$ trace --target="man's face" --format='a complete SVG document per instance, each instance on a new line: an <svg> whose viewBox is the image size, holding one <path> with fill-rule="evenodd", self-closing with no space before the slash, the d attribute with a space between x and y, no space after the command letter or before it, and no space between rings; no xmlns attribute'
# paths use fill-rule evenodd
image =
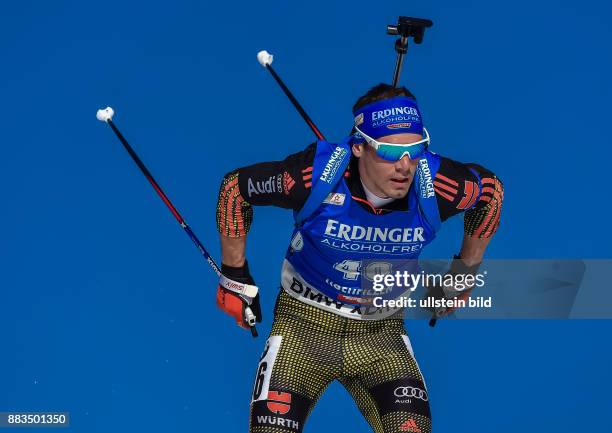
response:
<svg viewBox="0 0 612 433"><path fill-rule="evenodd" d="M413 180L419 159L410 160L407 155L395 162L385 160L377 155L375 149L365 143L363 144L354 144L352 150L354 155L359 158L358 166L361 178L366 187L373 193L379 197L399 199L405 197ZM408 133L384 136L377 139L377 141L398 144L407 144L416 142L422 140L422 136L418 134Z"/></svg>

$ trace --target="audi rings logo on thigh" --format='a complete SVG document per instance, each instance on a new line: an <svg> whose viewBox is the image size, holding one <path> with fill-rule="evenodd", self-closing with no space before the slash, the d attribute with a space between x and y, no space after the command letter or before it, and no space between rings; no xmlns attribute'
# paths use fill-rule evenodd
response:
<svg viewBox="0 0 612 433"><path fill-rule="evenodd" d="M396 412L409 412L413 414L417 414L430 419L431 415L429 405L429 396L425 386L421 378L411 377L402 377L375 386L369 389L370 393L378 408L381 416Z"/></svg>
<svg viewBox="0 0 612 433"><path fill-rule="evenodd" d="M402 398L416 398L424 401L428 401L428 397L427 392L419 388L410 386L402 386L395 388L394 393L395 397Z"/></svg>

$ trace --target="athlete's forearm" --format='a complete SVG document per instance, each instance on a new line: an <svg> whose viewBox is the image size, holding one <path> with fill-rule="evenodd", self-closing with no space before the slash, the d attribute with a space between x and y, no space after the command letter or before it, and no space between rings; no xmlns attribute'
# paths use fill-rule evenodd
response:
<svg viewBox="0 0 612 433"><path fill-rule="evenodd" d="M220 234L222 263L232 267L241 267L245 264L246 257L245 253L246 249L246 236L236 237L231 237Z"/></svg>
<svg viewBox="0 0 612 433"><path fill-rule="evenodd" d="M474 238L481 239L491 238L497 230L500 223L504 191L502 182L495 175L487 174L481 176L482 189L479 200L475 207L466 212L464 218L464 230L466 235Z"/></svg>
<svg viewBox="0 0 612 433"><path fill-rule="evenodd" d="M242 267L245 262L246 236L251 222L253 212L251 206L245 201L240 193L238 185L238 172L234 171L225 176L220 187L217 208L217 228L220 234L222 259L222 264L233 267Z"/></svg>
<svg viewBox="0 0 612 433"><path fill-rule="evenodd" d="M253 215L253 210L249 203L245 201L239 190L238 180L238 172L234 171L226 175L221 184L219 192L216 212L217 228L220 234L229 237L238 237L245 236L249 230Z"/></svg>
<svg viewBox="0 0 612 433"><path fill-rule="evenodd" d="M463 242L461 247L460 256L465 265L470 266L480 263L483 259L485 250L491 239L492 238L480 238L466 234L464 234Z"/></svg>
<svg viewBox="0 0 612 433"><path fill-rule="evenodd" d="M468 266L474 265L482 262L485 251L492 237L499 226L503 199L503 186L500 180L493 174L481 168L481 178L482 188L479 201L475 207L466 212L464 220L464 236L461 248L460 256L463 262Z"/></svg>

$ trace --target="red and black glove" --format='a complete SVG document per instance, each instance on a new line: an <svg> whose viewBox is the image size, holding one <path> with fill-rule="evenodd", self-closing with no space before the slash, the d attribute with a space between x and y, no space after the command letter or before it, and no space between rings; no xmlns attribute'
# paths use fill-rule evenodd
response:
<svg viewBox="0 0 612 433"><path fill-rule="evenodd" d="M216 297L217 305L225 312L234 318L239 326L246 329L251 329L254 336L258 336L255 327L255 322L261 322L262 318L261 309L259 299L259 290L250 274L247 261L242 267L233 267L222 264L221 270L222 274L220 278Z"/></svg>

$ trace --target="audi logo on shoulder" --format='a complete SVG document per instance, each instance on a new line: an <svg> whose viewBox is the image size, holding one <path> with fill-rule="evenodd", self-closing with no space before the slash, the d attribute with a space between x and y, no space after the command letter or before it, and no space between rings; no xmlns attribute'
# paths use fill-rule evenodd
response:
<svg viewBox="0 0 612 433"><path fill-rule="evenodd" d="M394 391L394 395L399 398L416 398L424 401L428 401L428 397L427 392L419 388L408 386L403 387L397 387Z"/></svg>

